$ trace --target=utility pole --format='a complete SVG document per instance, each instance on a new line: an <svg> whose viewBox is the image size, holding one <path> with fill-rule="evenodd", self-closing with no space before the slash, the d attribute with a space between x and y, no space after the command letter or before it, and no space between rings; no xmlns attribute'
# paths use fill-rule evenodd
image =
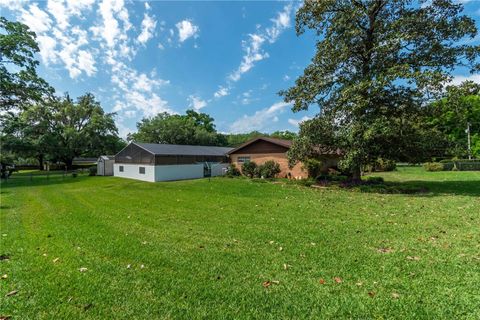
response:
<svg viewBox="0 0 480 320"><path fill-rule="evenodd" d="M471 159L471 146L470 129L470 124L468 121L467 126L466 132L467 134L468 152L468 157L470 161Z"/></svg>

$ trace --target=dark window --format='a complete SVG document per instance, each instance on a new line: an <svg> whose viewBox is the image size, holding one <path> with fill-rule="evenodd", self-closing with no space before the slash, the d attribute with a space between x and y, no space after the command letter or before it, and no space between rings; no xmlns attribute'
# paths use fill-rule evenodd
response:
<svg viewBox="0 0 480 320"><path fill-rule="evenodd" d="M145 167L139 167L139 173L141 174L145 174Z"/></svg>
<svg viewBox="0 0 480 320"><path fill-rule="evenodd" d="M119 166L119 172L124 172L124 166Z"/></svg>
<svg viewBox="0 0 480 320"><path fill-rule="evenodd" d="M238 157L237 162L240 163L250 162L250 157Z"/></svg>

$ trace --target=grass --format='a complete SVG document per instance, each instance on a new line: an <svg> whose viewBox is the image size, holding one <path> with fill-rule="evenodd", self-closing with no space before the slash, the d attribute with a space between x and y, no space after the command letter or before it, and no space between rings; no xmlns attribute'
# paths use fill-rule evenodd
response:
<svg viewBox="0 0 480 320"><path fill-rule="evenodd" d="M369 319L479 319L480 312L480 172L424 172L422 168L401 168L395 172L380 174L388 181L409 186L424 185L430 192L418 194L386 194L334 188L308 188L284 183L256 183L248 180L222 178L162 183L148 183L111 177L64 177L60 175L33 179L19 175L1 186L1 202L0 273L8 276L0 281L0 316L11 316L15 319L96 319L100 318L139 319L255 318L260 319L362 318ZM7 293L16 290L16 294L6 297Z"/></svg>

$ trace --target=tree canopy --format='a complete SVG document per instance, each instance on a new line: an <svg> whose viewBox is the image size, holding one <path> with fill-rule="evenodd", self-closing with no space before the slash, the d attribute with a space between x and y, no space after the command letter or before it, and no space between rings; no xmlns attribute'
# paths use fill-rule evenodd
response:
<svg viewBox="0 0 480 320"><path fill-rule="evenodd" d="M438 96L452 69L461 64L470 66L473 72L480 69L478 62L480 48L460 41L465 37L475 37L477 33L475 22L470 18L461 14L463 6L448 0L434 0L430 3L399 0L353 0L347 1L326 0L322 1L306 1L296 14L296 31L300 35L310 28L317 34L316 53L293 87L280 93L287 102L294 102L293 111L305 110L316 104L321 109L314 119L304 122L300 128L300 136L290 155L293 161L307 157L312 145L320 145L328 149L342 149L344 157L340 164L353 175L353 179L359 179L361 167L374 161L379 157L395 160L408 160L415 161L427 156L435 146L432 129L423 125L428 111L425 107L429 98Z"/></svg>
<svg viewBox="0 0 480 320"><path fill-rule="evenodd" d="M53 94L54 90L49 86L47 82L37 75L36 69L39 63L35 58L35 54L39 51L35 33L29 30L29 27L19 22L12 22L3 17L0 17L0 47L0 110L9 110L20 107L23 104L34 101L38 101L44 97Z"/></svg>
<svg viewBox="0 0 480 320"><path fill-rule="evenodd" d="M470 128L471 138L471 155L480 159L480 85L470 81L467 81L458 86L447 86L445 97L437 101L432 104L432 115L429 122L440 132L444 134L448 142L444 155L465 158L469 156L468 152L467 129Z"/></svg>

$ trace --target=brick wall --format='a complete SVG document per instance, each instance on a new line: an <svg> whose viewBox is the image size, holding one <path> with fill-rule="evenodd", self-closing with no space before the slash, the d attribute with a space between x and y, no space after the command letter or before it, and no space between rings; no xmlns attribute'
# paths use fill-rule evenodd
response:
<svg viewBox="0 0 480 320"><path fill-rule="evenodd" d="M230 155L231 162L236 165L237 168L241 170L242 163L238 163L238 157L250 157L250 161L254 161L259 166L267 161L272 160L279 163L281 171L278 177L282 178L289 177L289 172L291 178L296 179L307 178L308 176L307 172L302 169L302 163L297 163L291 170L288 166L288 161L286 153L259 153L255 154L234 154Z"/></svg>

